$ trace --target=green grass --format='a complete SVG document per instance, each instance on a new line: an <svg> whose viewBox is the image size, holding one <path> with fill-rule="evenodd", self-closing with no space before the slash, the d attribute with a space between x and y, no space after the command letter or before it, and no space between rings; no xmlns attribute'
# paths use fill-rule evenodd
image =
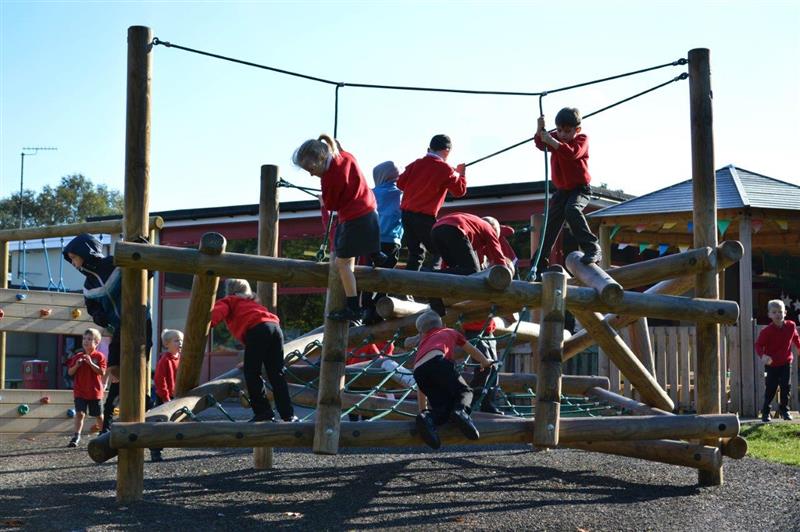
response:
<svg viewBox="0 0 800 532"><path fill-rule="evenodd" d="M748 455L774 462L800 467L800 424L794 423L782 423L777 420L769 424L763 424L759 423L748 426L741 431L741 435L748 440Z"/></svg>

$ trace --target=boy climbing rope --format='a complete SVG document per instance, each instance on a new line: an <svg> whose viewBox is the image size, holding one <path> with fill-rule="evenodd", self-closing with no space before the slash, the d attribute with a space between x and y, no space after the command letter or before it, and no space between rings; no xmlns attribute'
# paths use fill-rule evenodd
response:
<svg viewBox="0 0 800 532"><path fill-rule="evenodd" d="M550 201L548 219L543 240L541 244L540 259L537 266L537 279L549 265L549 256L553 245L565 221L584 254L582 261L587 264L599 262L601 253L597 238L591 231L583 214L583 210L589 202L591 194L590 182L591 178L588 169L589 152L587 135L581 133L581 115L576 108L562 108L555 117L556 128L554 137L546 130L544 116L539 117L534 141L537 148L543 151L547 149L551 151L551 171L552 181L557 190Z"/></svg>

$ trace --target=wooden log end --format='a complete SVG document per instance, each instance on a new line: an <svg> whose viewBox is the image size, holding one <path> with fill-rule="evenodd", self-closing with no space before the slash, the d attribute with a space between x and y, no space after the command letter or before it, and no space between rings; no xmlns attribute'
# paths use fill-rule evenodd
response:
<svg viewBox="0 0 800 532"><path fill-rule="evenodd" d="M620 303L624 296L624 291L621 285L617 283L609 283L603 287L599 294L602 301L610 305L615 305Z"/></svg>
<svg viewBox="0 0 800 532"><path fill-rule="evenodd" d="M89 455L95 463L103 463L117 456L118 452L115 448L111 447L110 441L111 433L107 432L99 435L97 437L90 440L87 449Z"/></svg>
<svg viewBox="0 0 800 532"><path fill-rule="evenodd" d="M209 232L202 235L199 248L199 251L207 255L219 255L226 250L226 239L222 234L214 232Z"/></svg>
<svg viewBox="0 0 800 532"><path fill-rule="evenodd" d="M718 245L717 249L718 257L718 262L727 265L736 263L740 261L744 254L744 248L741 242L732 240L730 241L725 241Z"/></svg>
<svg viewBox="0 0 800 532"><path fill-rule="evenodd" d="M504 266L500 265L496 265L489 268L487 278L487 284L492 288L498 290L504 290L509 287L513 279L512 272Z"/></svg>
<svg viewBox="0 0 800 532"><path fill-rule="evenodd" d="M722 441L721 449L724 456L734 459L740 459L747 455L748 447L748 441L743 437L737 436Z"/></svg>

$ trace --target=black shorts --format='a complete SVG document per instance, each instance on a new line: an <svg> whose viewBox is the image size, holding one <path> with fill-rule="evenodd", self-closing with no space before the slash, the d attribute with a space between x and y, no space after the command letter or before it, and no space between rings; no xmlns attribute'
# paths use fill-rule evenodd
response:
<svg viewBox="0 0 800 532"><path fill-rule="evenodd" d="M370 255L380 251L380 234L379 219L376 210L359 217L337 225L335 237L335 250L337 258L350 258Z"/></svg>
<svg viewBox="0 0 800 532"><path fill-rule="evenodd" d="M107 366L120 366L121 335L121 326L114 330L110 344L109 345ZM146 359L149 360L151 348L153 344L152 339L152 335L153 331L152 326L152 322L149 317L146 322Z"/></svg>
<svg viewBox="0 0 800 532"><path fill-rule="evenodd" d="M99 399L84 399L75 397L74 400L75 411L84 413L88 410L89 415L96 417L101 416L101 408Z"/></svg>

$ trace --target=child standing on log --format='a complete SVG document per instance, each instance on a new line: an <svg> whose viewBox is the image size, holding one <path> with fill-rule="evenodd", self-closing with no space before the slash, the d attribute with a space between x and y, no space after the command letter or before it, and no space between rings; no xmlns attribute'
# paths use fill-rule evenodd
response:
<svg viewBox="0 0 800 532"><path fill-rule="evenodd" d="M103 396L103 378L107 366L105 356L97 348L101 340L101 334L97 329L89 328L84 332L82 344L83 350L68 360L68 374L74 380L73 389L75 413L74 426L75 430L73 436L68 443L68 447L78 447L87 410L90 415L96 417L98 427L103 426L103 415L101 409L100 402Z"/></svg>
<svg viewBox="0 0 800 532"><path fill-rule="evenodd" d="M435 449L440 447L441 443L436 427L442 425L451 419L457 424L465 436L473 441L479 439L480 435L470 416L473 395L472 390L456 369L454 358L456 347L462 347L466 353L484 368L488 368L493 364L478 349L471 345L461 333L453 329L443 327L441 317L433 311L424 312L417 320L416 325L419 335L406 340L406 347L419 343L414 362L414 378L418 386L418 400L420 412L416 419L417 428L426 444Z"/></svg>
<svg viewBox="0 0 800 532"><path fill-rule="evenodd" d="M463 197L467 189L464 164L460 164L454 169L446 162L452 147L450 138L443 134L437 134L430 141L427 154L408 165L397 181L397 187L404 192L400 207L403 230L403 244L408 250L407 270L418 271L425 260L426 252L432 256L430 270L439 262L439 253L431 239L431 231L448 191L455 197Z"/></svg>
<svg viewBox="0 0 800 532"><path fill-rule="evenodd" d="M332 311L327 318L334 320L358 322L362 316L354 273L355 259L360 256L369 256L373 265L382 267L385 257L380 251L380 230L375 197L368 185L353 155L341 149L339 143L326 134L316 139L306 140L293 154L293 163L321 179L322 201L325 209L338 212L338 222L335 237L335 263L348 301L345 308Z"/></svg>
<svg viewBox="0 0 800 532"><path fill-rule="evenodd" d="M779 402L779 414L785 420L792 420L788 407L788 402L790 391L790 374L793 355L800 347L800 339L796 325L793 321L784 319L786 314L785 306L782 300L776 299L768 302L768 315L772 322L760 332L755 345L756 353L764 363L766 372L765 381L766 388L762 410L762 423L770 422L770 405L776 392L780 387Z"/></svg>
<svg viewBox="0 0 800 532"><path fill-rule="evenodd" d="M544 116L539 116L537 132L534 137L535 146L542 151L546 149L551 150L551 180L557 190L550 201L548 218L544 238L541 244L540 260L537 267L537 276L549 266L549 256L553 245L565 221L584 254L581 261L587 264L599 262L601 253L597 238L591 231L583 214L584 208L588 205L591 194L590 182L591 178L588 169L589 152L587 135L581 133L581 115L576 108L562 108L555 117L556 128L554 137L546 130Z"/></svg>
<svg viewBox="0 0 800 532"><path fill-rule="evenodd" d="M381 266L385 268L394 268L398 261L403 232L400 207L402 193L397 186L397 182L399 175L399 169L393 161L386 161L373 168L373 178L375 185L373 192L376 199L380 230L380 245L381 251L386 257ZM364 310L364 325L370 325L382 321L375 309L375 302L386 294L376 292L363 295Z"/></svg>
<svg viewBox="0 0 800 532"><path fill-rule="evenodd" d="M244 279L228 279L225 284L227 296L217 301L212 309L211 322L212 327L224 320L232 335L245 346L243 369L251 405L254 415L249 422L274 421L274 414L261 375L264 367L271 386L278 412L283 420L289 422L298 420L295 416L283 370L284 365L283 334L279 324L279 318L257 302L248 281Z"/></svg>

